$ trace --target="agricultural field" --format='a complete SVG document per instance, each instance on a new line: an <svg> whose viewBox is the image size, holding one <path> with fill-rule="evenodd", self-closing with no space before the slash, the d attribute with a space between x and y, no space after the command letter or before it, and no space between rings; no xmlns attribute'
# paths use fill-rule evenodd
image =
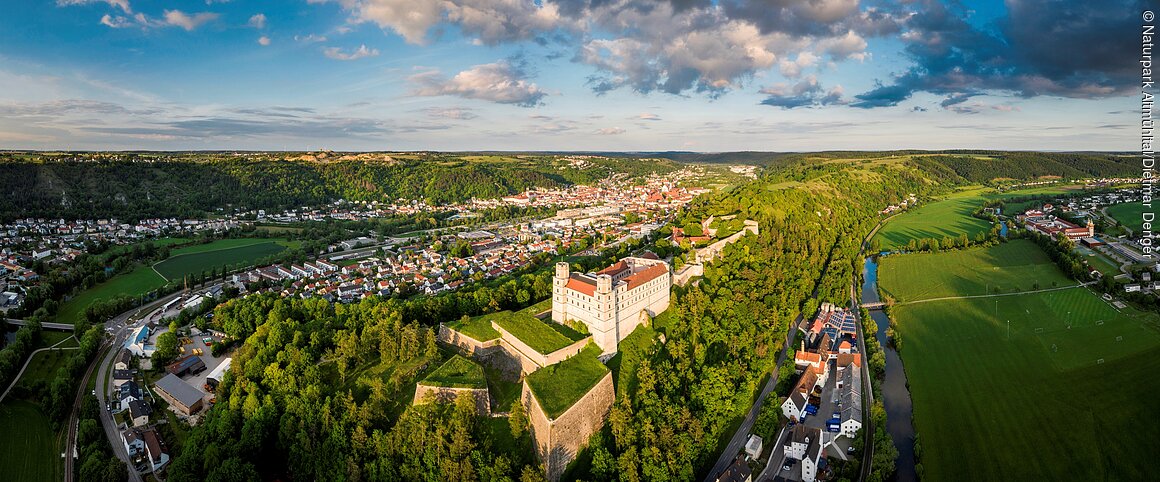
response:
<svg viewBox="0 0 1160 482"><path fill-rule="evenodd" d="M1138 202L1130 202L1109 206L1106 210L1107 214L1124 226L1135 232L1142 230L1142 214L1144 211L1144 206Z"/></svg>
<svg viewBox="0 0 1160 482"><path fill-rule="evenodd" d="M0 445L0 471L6 481L25 482L57 481L63 479L63 466L55 434L51 430L48 419L33 402L9 398L0 404Z"/></svg>
<svg viewBox="0 0 1160 482"><path fill-rule="evenodd" d="M220 269L225 266L235 267L241 265L248 265L267 257L282 252L292 243L281 239L266 239L249 238L221 240L202 245L198 245L174 250L169 258L154 265L153 270L170 281L179 281L187 275L196 274L216 268Z"/></svg>
<svg viewBox="0 0 1160 482"><path fill-rule="evenodd" d="M1038 246L1028 240L1017 239L989 248L974 248L936 253L919 253L881 257L879 265L880 288L884 294L899 302L908 302L946 297L994 294L996 289L1003 293L1069 286L1078 284L1063 275Z"/></svg>
<svg viewBox="0 0 1160 482"><path fill-rule="evenodd" d="M141 266L128 273L116 276L87 290L82 291L72 298L62 304L57 314L55 322L73 324L82 319L84 309L94 302L113 298L120 295L131 296L139 296L166 285L166 280L148 266Z"/></svg>
<svg viewBox="0 0 1160 482"><path fill-rule="evenodd" d="M1078 287L1058 291L896 305L890 308L901 342L901 351L914 408L914 421L921 445L925 480L1147 480L1152 457L1160 451L1160 441L1150 435L1160 428L1157 410L1150 402L1160 383L1152 374L1160 367L1160 316L1131 309L1118 310L1086 288ZM894 274L881 273L882 288L913 297L947 293L970 295L982 291L980 275L994 269L999 283L1028 285L1031 281L1014 282L1021 275L1045 281L1064 277L1052 263L1028 261L1030 242L1023 246L1010 243L993 248L928 255L924 274L937 293L908 288L905 284L916 279L913 269L898 277L899 266L915 267L924 262L906 260L923 254L884 259L884 267L894 265Z"/></svg>
<svg viewBox="0 0 1160 482"><path fill-rule="evenodd" d="M883 250L891 250L903 247L911 240L927 239L931 238L941 240L946 237L954 238L964 234L972 240L979 234L991 230L991 224L984 220L973 217L972 213L979 208L984 200L979 189L957 192L943 200L930 202L896 216L883 225L874 238Z"/></svg>

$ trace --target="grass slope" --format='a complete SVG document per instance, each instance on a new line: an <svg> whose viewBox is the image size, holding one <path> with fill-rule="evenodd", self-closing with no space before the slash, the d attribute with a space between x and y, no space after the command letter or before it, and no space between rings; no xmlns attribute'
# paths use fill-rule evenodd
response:
<svg viewBox="0 0 1160 482"><path fill-rule="evenodd" d="M878 232L875 237L880 243L882 249L894 249L905 246L911 239L920 239L933 238L941 241L944 237L956 237L965 233L971 240L978 234L990 230L990 223L972 216L972 212L980 206L984 200L979 189L957 192L943 200L928 203L898 215L888 221Z"/></svg>
<svg viewBox="0 0 1160 482"><path fill-rule="evenodd" d="M1157 316L1128 309L1121 313L1085 288L1003 297L941 301L892 307L902 342L902 353L914 407L914 422L924 449L921 459L928 480L1139 480L1146 477L1153 455L1160 452L1160 440L1150 435L1160 428L1160 413L1150 402L1160 383L1151 373L1160 368L1160 330ZM927 270L927 283L947 287L973 287L975 283L961 284L957 280L962 272L986 272L988 264L1019 261L1009 252L959 261L964 267L957 271ZM1045 277L1053 265L1041 265L1037 270L1025 265L1024 272ZM880 278L885 287L899 290L898 279ZM953 258L956 253L935 254L929 262L942 263L939 257ZM1000 272L1012 273L1017 266L1000 265Z"/></svg>
<svg viewBox="0 0 1160 482"><path fill-rule="evenodd" d="M1112 217L1121 224L1135 232L1142 230L1142 214L1144 211L1144 206L1138 202L1128 202L1111 206L1106 209L1107 214Z"/></svg>
<svg viewBox="0 0 1160 482"><path fill-rule="evenodd" d="M423 379L423 384L432 386L462 388L485 388L487 383L482 366L457 354L447 360L443 365Z"/></svg>
<svg viewBox="0 0 1160 482"><path fill-rule="evenodd" d="M63 479L63 465L59 449L47 418L33 402L9 399L0 404L0 448L0 470L3 480L14 482L26 482L57 481Z"/></svg>
<svg viewBox="0 0 1160 482"><path fill-rule="evenodd" d="M881 257L879 271L881 290L899 302L905 302L945 297L993 294L996 287L1004 293L1033 290L1037 282L1040 289L1078 284L1062 274L1033 242L1026 240L1014 240L989 248L975 248L937 253L922 253Z"/></svg>
<svg viewBox="0 0 1160 482"><path fill-rule="evenodd" d="M494 322L533 349L543 354L548 354L565 347L584 338L584 335L557 323L542 321L526 313L505 311L484 316L484 319Z"/></svg>
<svg viewBox="0 0 1160 482"><path fill-rule="evenodd" d="M138 296L165 285L166 281L151 268L147 266L141 266L128 273L116 276L87 290L81 292L61 305L54 322L61 323L74 324L82 318L84 309L96 301L111 299L119 295Z"/></svg>
<svg viewBox="0 0 1160 482"><path fill-rule="evenodd" d="M534 395L547 415L553 419L561 415L594 386L609 370L597 358L602 351L593 344L591 344L578 354L560 363L543 368L529 375L525 379Z"/></svg>
<svg viewBox="0 0 1160 482"><path fill-rule="evenodd" d="M466 320L461 319L446 323L447 327L470 337L478 341L487 341L499 338L500 334L492 327L490 315L482 315L480 316L472 317Z"/></svg>

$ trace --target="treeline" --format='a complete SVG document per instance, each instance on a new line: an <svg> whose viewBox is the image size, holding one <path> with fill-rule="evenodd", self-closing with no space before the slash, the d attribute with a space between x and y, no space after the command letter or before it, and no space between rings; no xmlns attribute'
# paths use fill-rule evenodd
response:
<svg viewBox="0 0 1160 482"><path fill-rule="evenodd" d="M21 318L35 315L46 319L55 315L64 297L95 286L119 274L126 273L137 267L138 263L149 263L162 260L169 256L170 247L158 246L152 240L123 246L111 246L107 244L90 245L86 248L87 254L80 255L69 264L49 264L39 261L30 267L40 275L39 283L27 288L25 299L21 306L11 311L10 317Z"/></svg>
<svg viewBox="0 0 1160 482"><path fill-rule="evenodd" d="M100 416L101 408L95 396L85 396L79 415L76 436L76 445L78 453L77 462L74 466L76 478L83 482L94 481L92 482L123 480L128 479L127 466L113 454L111 446L101 425Z"/></svg>
<svg viewBox="0 0 1160 482"><path fill-rule="evenodd" d="M6 389L23 366L24 361L36 348L40 341L41 327L39 322L35 320L29 320L28 324L17 331L13 342L4 345L0 352L0 390ZM1 326L6 328L7 323L0 323Z"/></svg>
<svg viewBox="0 0 1160 482"><path fill-rule="evenodd" d="M73 154L6 154L0 154L0 211L0 221L26 217L102 218L111 217L126 220L163 216L193 217L222 208L281 209L326 203L340 198L355 201L391 201L400 198L425 200L432 203L464 201L473 197L494 198L536 187L554 187L589 183L619 172L635 176L678 169L676 163L664 160L612 159L590 159L583 168L572 167L567 161L545 156L515 159L494 157L474 158L445 154L417 154L418 159L316 161L287 154L244 156L209 153L134 154L118 153L101 160L78 161Z"/></svg>
<svg viewBox="0 0 1160 482"><path fill-rule="evenodd" d="M14 389L10 396L38 401L43 412L47 415L55 430L60 429L70 414L78 387L78 382L97 353L104 333L102 326L95 326L87 330L79 339L79 349L67 351L70 355L65 365L59 368L51 381L39 380L27 386L21 385Z"/></svg>
<svg viewBox="0 0 1160 482"><path fill-rule="evenodd" d="M1126 177L1139 175L1138 166L1134 166L1132 158L1110 154L1018 152L1000 152L981 155L931 156L915 156L907 162L933 174L941 182L962 182L990 184L999 179L1031 179L1046 176L1057 176L1067 179L1076 179L1098 177Z"/></svg>
<svg viewBox="0 0 1160 482"><path fill-rule="evenodd" d="M528 470L527 480L535 480L539 469L528 465L530 455L506 454L496 443L484 421L475 418L473 402L450 405L435 404L409 408L399 415L395 403L399 390L421 367L439 360L432 328L406 322L395 304L373 298L352 305L332 304L320 299L286 299L267 294L231 301L217 310L214 323L238 327L258 326L233 355L233 369L216 391L219 402L192 431L169 469L170 481L287 479L305 480L514 480ZM413 370L398 378L374 376L353 383L346 372L355 366L387 364L392 374L397 370Z"/></svg>

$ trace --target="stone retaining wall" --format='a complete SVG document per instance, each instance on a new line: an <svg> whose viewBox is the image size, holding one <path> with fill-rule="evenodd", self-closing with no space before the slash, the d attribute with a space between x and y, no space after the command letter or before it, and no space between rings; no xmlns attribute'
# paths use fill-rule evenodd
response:
<svg viewBox="0 0 1160 482"><path fill-rule="evenodd" d="M602 428L613 405L615 395L611 371L594 386L565 412L555 419L550 419L532 394L527 382L523 384L521 398L527 410L531 432L537 455L545 466L549 480L554 481L558 480L570 462L575 459L581 448L586 445L591 435Z"/></svg>
<svg viewBox="0 0 1160 482"><path fill-rule="evenodd" d="M436 386L419 383L416 386L415 394L413 400L413 405L424 403L429 393L437 403L454 403L461 394L474 397L477 409L477 413L484 416L490 416L491 412L490 406L489 393L487 388L465 388Z"/></svg>

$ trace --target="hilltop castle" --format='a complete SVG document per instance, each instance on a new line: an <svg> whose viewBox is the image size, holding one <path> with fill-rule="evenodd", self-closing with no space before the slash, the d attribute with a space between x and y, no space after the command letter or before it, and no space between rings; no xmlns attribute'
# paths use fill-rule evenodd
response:
<svg viewBox="0 0 1160 482"><path fill-rule="evenodd" d="M578 321L586 325L595 343L607 354L615 353L619 343L637 327L668 308L672 278L668 264L650 253L644 257L627 257L596 273L572 273L567 262L557 262L553 286L552 320L559 323Z"/></svg>

